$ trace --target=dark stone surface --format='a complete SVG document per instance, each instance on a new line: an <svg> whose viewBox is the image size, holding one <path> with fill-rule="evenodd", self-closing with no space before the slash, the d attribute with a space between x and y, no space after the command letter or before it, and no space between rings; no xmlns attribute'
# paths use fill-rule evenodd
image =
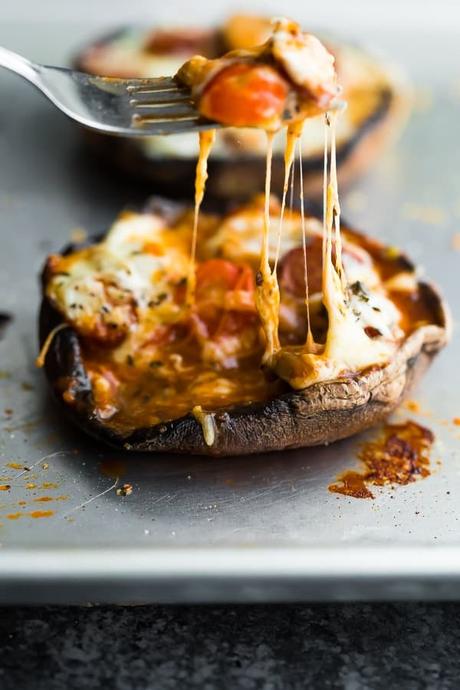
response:
<svg viewBox="0 0 460 690"><path fill-rule="evenodd" d="M105 688L112 690L130 690L199 688L203 690L278 690L308 688L383 689L460 688L460 606L456 604L365 604L215 607L90 607L0 608L0 690L63 690Z"/></svg>

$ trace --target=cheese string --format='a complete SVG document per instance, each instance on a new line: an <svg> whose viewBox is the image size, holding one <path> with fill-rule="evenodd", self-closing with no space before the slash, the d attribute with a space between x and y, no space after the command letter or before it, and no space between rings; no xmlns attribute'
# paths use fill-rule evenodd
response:
<svg viewBox="0 0 460 690"><path fill-rule="evenodd" d="M215 138L216 130L199 131L199 155L196 167L195 182L195 194L194 217L190 258L187 280L186 306L190 309L194 307L195 301L196 277L196 270L195 266L196 258L196 251L198 230L199 212L204 195L206 182L208 177L207 164L208 160Z"/></svg>
<svg viewBox="0 0 460 690"><path fill-rule="evenodd" d="M323 171L323 221L322 256L323 268L322 272L323 292L323 296L325 291L325 277L327 256L328 244L328 236L327 232L328 220L328 149L329 146L328 137L329 132L328 127L328 115L326 112L324 123L324 148Z"/></svg>
<svg viewBox="0 0 460 690"><path fill-rule="evenodd" d="M295 165L293 165L291 169L290 190L290 196L289 207L292 212L293 209L294 201L294 197L295 175Z"/></svg>
<svg viewBox="0 0 460 690"><path fill-rule="evenodd" d="M305 208L303 181L302 156L302 141L300 137L298 149L299 149L299 173L300 195L301 228L302 236L302 245L304 265L305 291L305 301L307 312L307 335L306 342L307 350L311 352L315 351L315 344L311 328L309 297L308 272L307 250L306 239Z"/></svg>
<svg viewBox="0 0 460 690"><path fill-rule="evenodd" d="M331 143L330 164L330 181L332 192L332 210L334 226L335 244L335 266L341 280L342 287L345 287L345 278L342 263L342 245L340 227L340 207L338 193L337 168L336 161L336 130L337 112L331 112L330 117Z"/></svg>
<svg viewBox="0 0 460 690"><path fill-rule="evenodd" d="M338 329L346 316L345 291L345 276L342 268L340 226L340 212L338 201L336 162L335 127L336 113L327 113L325 119L325 178L324 182L325 196L325 207L323 211L323 259L322 282L322 300L328 314L328 328L324 355L329 357L329 347L332 347L337 337ZM330 154L329 167L327 161L329 138L330 129ZM335 247L335 261L332 260L332 253Z"/></svg>
<svg viewBox="0 0 460 690"><path fill-rule="evenodd" d="M285 169L284 172L284 179L280 217L278 227L276 251L273 273L276 274L280 253L282 232L284 217L287 193L289 185L289 179L291 170L295 155L296 144L301 135L303 126L303 121L302 123L290 125L287 130L285 151L284 158Z"/></svg>
<svg viewBox="0 0 460 690"><path fill-rule="evenodd" d="M260 268L262 274L270 272L269 259L269 245L270 223L270 203L271 177L272 157L274 133L272 132L267 132L267 144L266 167L265 183L264 206L264 218L262 244Z"/></svg>
<svg viewBox="0 0 460 690"><path fill-rule="evenodd" d="M269 260L270 211L270 196L272 155L274 132L267 132L267 148L263 231L259 270L256 275L256 291L255 296L257 309L265 335L266 343L265 351L262 360L264 364L269 363L274 354L280 347L278 332L280 295L276 272L271 270Z"/></svg>

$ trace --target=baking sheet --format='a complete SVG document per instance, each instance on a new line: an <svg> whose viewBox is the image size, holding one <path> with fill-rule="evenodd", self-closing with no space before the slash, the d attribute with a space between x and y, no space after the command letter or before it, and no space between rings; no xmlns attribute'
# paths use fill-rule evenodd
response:
<svg viewBox="0 0 460 690"><path fill-rule="evenodd" d="M0 492L0 601L32 602L45 601L183 601L457 597L460 592L460 429L452 420L460 415L458 339L438 358L414 397L420 405L420 415L402 408L395 419L414 419L430 427L436 435L431 477L406 487L376 489L375 501L353 499L329 493L326 488L340 471L356 466L356 449L363 436L327 447L224 460L166 456L122 455L99 446L68 425L49 398L42 373L35 370L38 271L46 254L64 245L75 228L82 227L91 233L103 231L122 207L142 202L152 190L122 179L83 153L76 129L23 82L11 75L0 74L0 311L10 312L14 318L0 342L0 483L12 484L10 491ZM403 247L431 278L440 283L458 318L460 253L454 246L460 218L459 141L455 134L460 112L460 90L450 58L454 53L456 41L445 38L443 56L424 58L425 37L383 36L378 40L409 66L418 89L416 109L399 145L388 151L372 174L345 197L343 205L347 218L370 233ZM1 27L0 42L42 60L62 61L68 48L62 28L58 41ZM117 497L115 481L133 485L131 496ZM53 514L33 517L36 512Z"/></svg>

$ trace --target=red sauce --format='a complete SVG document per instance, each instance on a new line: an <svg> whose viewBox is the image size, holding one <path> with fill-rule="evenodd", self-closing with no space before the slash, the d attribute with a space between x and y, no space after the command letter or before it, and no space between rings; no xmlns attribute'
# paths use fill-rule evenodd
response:
<svg viewBox="0 0 460 690"><path fill-rule="evenodd" d="M363 444L357 457L363 462L364 468L362 472L351 470L345 472L337 477L337 483L330 485L328 491L358 498L375 498L368 485L382 486L387 485L404 485L414 481L418 478L424 478L430 474L430 462L429 453L434 440L434 435L430 430L412 421L408 421L402 424L386 425L380 435L374 440L369 441Z"/></svg>
<svg viewBox="0 0 460 690"><path fill-rule="evenodd" d="M397 308L400 310L402 317L399 325L407 335L421 326L440 322L432 306L428 302L419 287L416 291L412 292L391 291L390 298Z"/></svg>

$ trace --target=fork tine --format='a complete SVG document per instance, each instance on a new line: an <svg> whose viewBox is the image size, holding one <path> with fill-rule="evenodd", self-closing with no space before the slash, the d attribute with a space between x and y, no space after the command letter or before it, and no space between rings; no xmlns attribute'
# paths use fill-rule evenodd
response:
<svg viewBox="0 0 460 690"><path fill-rule="evenodd" d="M165 91L169 90L174 91L190 91L187 87L183 86L171 77L161 77L159 78L136 80L129 80L126 88L129 93L153 92L160 91Z"/></svg>
<svg viewBox="0 0 460 690"><path fill-rule="evenodd" d="M176 116L176 110L171 114L144 114L146 115L135 113L132 117L132 122L134 126L150 126L151 124L155 124L187 122L192 122L197 123L201 119L196 111L190 112Z"/></svg>
<svg viewBox="0 0 460 690"><path fill-rule="evenodd" d="M125 79L96 77L80 73L72 73L72 78L80 84L82 89L87 89L84 113L74 118L87 127L115 135L139 137L194 132L221 127L218 123L211 122L201 117L197 110L189 88L181 85L174 77L168 77L149 79Z"/></svg>
<svg viewBox="0 0 460 690"><path fill-rule="evenodd" d="M200 120L199 118L180 120L174 120L168 119L164 121L148 121L136 123L136 129L138 126L141 134L144 127L148 132L149 135L163 135L178 134L190 132L195 132L203 130L215 128L215 124Z"/></svg>
<svg viewBox="0 0 460 690"><path fill-rule="evenodd" d="M136 113L142 118L148 118L152 120L179 116L180 117L197 117L197 112L195 107L190 103L181 103L177 104L173 103L149 103L135 108Z"/></svg>
<svg viewBox="0 0 460 690"><path fill-rule="evenodd" d="M156 92L136 92L134 96L130 98L129 104L133 107L144 107L144 105L152 105L163 103L180 103L191 102L193 101L190 92L162 91Z"/></svg>

